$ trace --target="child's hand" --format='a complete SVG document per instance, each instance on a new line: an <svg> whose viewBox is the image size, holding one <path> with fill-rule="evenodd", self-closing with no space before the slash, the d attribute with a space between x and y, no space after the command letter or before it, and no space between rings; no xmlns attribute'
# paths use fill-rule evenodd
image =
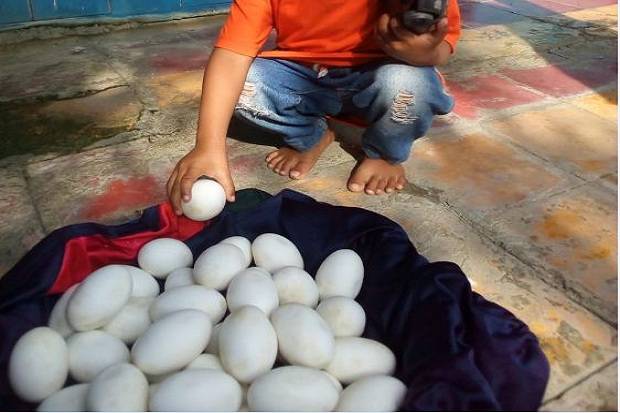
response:
<svg viewBox="0 0 620 413"><path fill-rule="evenodd" d="M450 53L450 46L443 41L446 35L448 27L448 22L446 18L441 19L429 32L418 35L406 29L402 24L398 18L383 14L379 19L376 28L377 37L381 47L388 55L397 59L416 66L432 66L445 63Z"/></svg>
<svg viewBox="0 0 620 413"><path fill-rule="evenodd" d="M215 151L210 151L193 149L178 162L169 179L167 185L167 190L170 201L177 215L182 215L181 200L188 202L191 198L191 189L194 182L202 176L207 176L214 179L222 185L226 193L228 201L233 202L235 198L235 190L228 166L228 162L225 151L222 153Z"/></svg>

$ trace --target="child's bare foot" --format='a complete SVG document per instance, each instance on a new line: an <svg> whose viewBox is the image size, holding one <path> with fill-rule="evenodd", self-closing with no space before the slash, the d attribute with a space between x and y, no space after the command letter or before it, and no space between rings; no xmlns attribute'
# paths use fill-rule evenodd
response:
<svg viewBox="0 0 620 413"><path fill-rule="evenodd" d="M335 135L331 130L327 130L323 136L317 144L305 152L300 152L294 149L288 147L284 147L272 152L266 157L266 161L270 169L283 176L288 176L293 179L301 179L310 171L322 153L335 139Z"/></svg>
<svg viewBox="0 0 620 413"><path fill-rule="evenodd" d="M404 169L400 164L392 164L382 159L375 159L365 158L352 172L348 184L348 189L353 192L360 192L363 190L370 195L379 195L385 192L390 193L394 191L402 190L407 182Z"/></svg>

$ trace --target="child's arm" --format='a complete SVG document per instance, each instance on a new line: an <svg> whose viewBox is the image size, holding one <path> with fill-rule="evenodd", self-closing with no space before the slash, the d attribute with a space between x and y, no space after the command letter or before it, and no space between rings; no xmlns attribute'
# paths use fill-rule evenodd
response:
<svg viewBox="0 0 620 413"><path fill-rule="evenodd" d="M169 179L167 186L168 195L176 213L181 214L181 199L188 201L191 197L191 188L196 179L203 175L209 176L219 182L224 187L228 201L234 201L235 191L233 181L230 174L226 150L226 136L229 123L243 87L250 66L254 58L220 48L215 48L205 69L195 149L191 151L178 162Z"/></svg>
<svg viewBox="0 0 620 413"><path fill-rule="evenodd" d="M389 16L385 14L378 20L376 31L380 44L384 51L390 56L415 66L436 66L446 64L453 51L449 43L445 40L448 29L448 19L444 18L440 20L432 31L418 35L407 30L400 22L398 18Z"/></svg>

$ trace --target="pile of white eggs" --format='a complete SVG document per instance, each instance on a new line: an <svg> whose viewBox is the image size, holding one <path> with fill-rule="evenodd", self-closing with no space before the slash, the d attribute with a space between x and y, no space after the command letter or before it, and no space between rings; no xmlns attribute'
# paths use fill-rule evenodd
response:
<svg viewBox="0 0 620 413"><path fill-rule="evenodd" d="M363 262L354 251L346 249L335 251L323 261L314 278L305 271L302 256L294 244L278 234L266 233L252 241L240 236L228 238L207 249L194 261L191 250L182 242L168 238L156 239L144 245L138 255L139 268L125 265L109 265L96 270L80 283L67 290L52 310L48 325L30 330L17 341L10 359L9 378L16 395L27 401L37 403L40 411L396 411L404 398L406 386L394 377L395 357L388 347L376 341L360 337L365 328L366 314L354 299L360 291L364 275ZM166 280L162 294L157 279Z"/></svg>

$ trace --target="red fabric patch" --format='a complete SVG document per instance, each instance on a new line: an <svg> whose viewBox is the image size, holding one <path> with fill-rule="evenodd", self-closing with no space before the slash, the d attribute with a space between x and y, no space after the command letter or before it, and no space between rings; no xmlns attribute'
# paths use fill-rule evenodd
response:
<svg viewBox="0 0 620 413"><path fill-rule="evenodd" d="M101 235L76 237L66 243L62 264L58 275L48 294L56 294L64 292L73 285L80 282L96 269L109 264L135 264L138 252L144 244L154 239L165 237L177 239L183 241L191 237L209 225L209 221L205 222L194 221L184 216L177 216L168 202L159 205L160 228L155 231L148 231L115 238L107 238Z"/></svg>

